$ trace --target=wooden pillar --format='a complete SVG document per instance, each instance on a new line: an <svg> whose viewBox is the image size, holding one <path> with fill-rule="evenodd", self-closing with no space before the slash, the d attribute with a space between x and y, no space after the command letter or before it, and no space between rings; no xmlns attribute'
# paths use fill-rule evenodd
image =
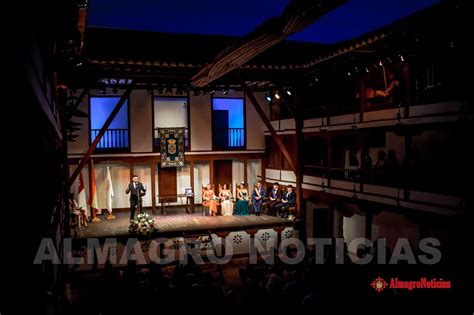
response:
<svg viewBox="0 0 474 315"><path fill-rule="evenodd" d="M326 187L328 187L330 186L330 182L332 165L332 141L331 137L329 137L327 138L328 144L328 156L327 175L327 180Z"/></svg>
<svg viewBox="0 0 474 315"><path fill-rule="evenodd" d="M363 122L365 107L366 98L365 87L365 79L363 78L361 78L359 82L360 83L359 86L360 92L359 90L360 95L359 99L360 103L359 122Z"/></svg>
<svg viewBox="0 0 474 315"><path fill-rule="evenodd" d="M92 186L91 184L92 180L93 168L94 168L92 159L88 161L89 173L89 196L92 196L93 194ZM91 205L90 209L92 220L92 222L96 222L101 221L100 218L97 217L95 209L91 208L93 207ZM95 179L94 180L95 182ZM97 194L97 191L96 192Z"/></svg>
<svg viewBox="0 0 474 315"><path fill-rule="evenodd" d="M406 176L402 177L399 174L399 178L401 178L401 186L403 189L403 199L405 200L409 200L410 198L410 183L406 180ZM406 135L404 139L405 161L410 161L408 160L407 159L407 154L413 154L412 150L413 136L411 135ZM414 158L412 157L414 156L410 157L408 158Z"/></svg>
<svg viewBox="0 0 474 315"><path fill-rule="evenodd" d="M247 184L248 184L248 160L246 159L244 159L244 183ZM250 187L246 187L249 189L250 191Z"/></svg>
<svg viewBox="0 0 474 315"><path fill-rule="evenodd" d="M266 157L265 157L260 160L261 166L261 175L262 185L265 185L266 181L266 166L267 164Z"/></svg>
<svg viewBox="0 0 474 315"><path fill-rule="evenodd" d="M156 161L152 161L150 164L151 174L151 185L152 209L152 213L155 214L156 214L156 195L157 197L156 191L156 187L155 182L156 182L155 178L156 166Z"/></svg>
<svg viewBox="0 0 474 315"><path fill-rule="evenodd" d="M372 240L372 230L373 218L373 214L369 212L366 213L365 237L366 239L371 240Z"/></svg>
<svg viewBox="0 0 474 315"><path fill-rule="evenodd" d="M210 160L209 163L209 182L213 184L215 183L213 183L214 177L214 160Z"/></svg>
<svg viewBox="0 0 474 315"><path fill-rule="evenodd" d="M194 178L194 161L190 161L190 185L191 185L194 196L195 196L196 194ZM191 212L194 213L195 197L193 197L191 200Z"/></svg>
<svg viewBox="0 0 474 315"><path fill-rule="evenodd" d="M305 212L305 204L303 200L303 187L302 189L304 170L304 161L303 157L304 155L304 151L303 118L302 119L303 114L300 107L295 104L294 109L295 118L296 140L296 150L295 154L296 166L296 170L295 174L296 178L296 211L295 216L299 219Z"/></svg>
<svg viewBox="0 0 474 315"><path fill-rule="evenodd" d="M130 161L129 164L129 177L131 181L133 174L134 176L134 165L132 161Z"/></svg>

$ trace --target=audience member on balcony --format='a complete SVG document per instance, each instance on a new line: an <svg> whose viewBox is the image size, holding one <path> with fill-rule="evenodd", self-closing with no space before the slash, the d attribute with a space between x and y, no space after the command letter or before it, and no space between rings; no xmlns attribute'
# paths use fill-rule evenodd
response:
<svg viewBox="0 0 474 315"><path fill-rule="evenodd" d="M249 213L250 206L249 205L249 195L248 191L245 187L245 183L240 183L240 188L237 193L236 211L235 212L236 215L248 215Z"/></svg>
<svg viewBox="0 0 474 315"><path fill-rule="evenodd" d="M386 175L386 179L388 184L398 184L399 173L400 169L400 165L398 159L397 159L395 150L392 149L388 151L387 158L385 165Z"/></svg>
<svg viewBox="0 0 474 315"><path fill-rule="evenodd" d="M289 214L289 208L295 206L296 204L296 194L293 190L293 186L292 185L288 185L287 187L287 191L283 196L280 203L276 204L275 206L275 210L276 210L278 215L282 217L287 217Z"/></svg>
<svg viewBox="0 0 474 315"><path fill-rule="evenodd" d="M261 182L257 182L255 187L252 193L252 200L253 206L255 213L255 215L259 216L261 211L263 202L265 197L266 197L266 192L264 188L262 186Z"/></svg>
<svg viewBox="0 0 474 315"><path fill-rule="evenodd" d="M281 200L282 194L280 189L279 188L279 184L280 183L276 182L273 184L273 188L269 196L269 199L264 202L264 205L265 203L270 214L274 215L276 214L275 209L275 205L279 203Z"/></svg>

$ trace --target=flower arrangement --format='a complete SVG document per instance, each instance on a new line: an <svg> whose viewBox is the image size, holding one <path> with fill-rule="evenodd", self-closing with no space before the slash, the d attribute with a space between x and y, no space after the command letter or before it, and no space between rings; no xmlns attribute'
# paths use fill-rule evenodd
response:
<svg viewBox="0 0 474 315"><path fill-rule="evenodd" d="M151 236L158 231L158 230L154 224L154 219L149 214L145 213L139 213L136 219L132 220L129 229L129 233L133 234L137 236Z"/></svg>

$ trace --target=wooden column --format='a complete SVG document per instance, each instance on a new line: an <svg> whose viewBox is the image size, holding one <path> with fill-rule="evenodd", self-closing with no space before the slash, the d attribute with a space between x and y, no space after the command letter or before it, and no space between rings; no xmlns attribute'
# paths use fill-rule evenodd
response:
<svg viewBox="0 0 474 315"><path fill-rule="evenodd" d="M133 174L134 176L134 169L133 171L134 167L133 162L130 161L129 164L129 176L131 181Z"/></svg>
<svg viewBox="0 0 474 315"><path fill-rule="evenodd" d="M91 182L92 182L93 164L92 160L89 160L88 163L89 170L88 174L89 178L89 197L90 199L93 194L92 187ZM92 222L96 222L101 221L100 218L97 217L96 213L96 209L93 209L91 205L90 209L90 213L92 218ZM90 200L92 201L92 199ZM92 204L92 202L90 203ZM94 180L95 182L95 179ZM97 191L96 192L97 194Z"/></svg>
<svg viewBox="0 0 474 315"><path fill-rule="evenodd" d="M246 159L244 159L244 183L247 184L248 180L248 169L247 171L248 165L248 160ZM250 187L246 187L249 189L250 189Z"/></svg>
<svg viewBox="0 0 474 315"><path fill-rule="evenodd" d="M151 188L152 206L152 213L155 214L156 214L156 196L157 198L156 189L156 182L155 178L156 168L156 161L152 161L150 164L151 174Z"/></svg>
<svg viewBox="0 0 474 315"><path fill-rule="evenodd" d="M303 190L302 185L303 181L304 159L303 161L304 151L303 118L303 114L300 107L296 103L294 107L294 112L296 135L296 169L295 173L296 179L296 211L295 215L298 219L305 211L305 205L303 199Z"/></svg>
<svg viewBox="0 0 474 315"><path fill-rule="evenodd" d="M359 86L360 92L359 90L360 95L359 99L360 103L359 120L359 122L363 122L363 115L365 108L366 97L365 88L365 79L363 78L361 78L359 82L360 83Z"/></svg>
<svg viewBox="0 0 474 315"><path fill-rule="evenodd" d="M194 178L194 161L190 161L190 185L191 185L194 196L197 196L196 195L195 185ZM194 213L194 211L195 197L193 197L192 200L191 208L191 212Z"/></svg>
<svg viewBox="0 0 474 315"><path fill-rule="evenodd" d="M365 237L366 239L371 240L372 240L372 230L373 218L373 214L369 212L366 213Z"/></svg>
<svg viewBox="0 0 474 315"><path fill-rule="evenodd" d="M264 185L265 187L266 179L266 164L267 166L266 158L263 158L259 161L261 161L261 175L262 185Z"/></svg>
<svg viewBox="0 0 474 315"><path fill-rule="evenodd" d="M215 183L213 183L214 177L214 160L210 160L209 163L209 182L213 184Z"/></svg>
<svg viewBox="0 0 474 315"><path fill-rule="evenodd" d="M330 182L332 165L332 146L331 137L328 136L327 140L328 142L328 157L327 176L327 180L326 187L328 187L330 186Z"/></svg>

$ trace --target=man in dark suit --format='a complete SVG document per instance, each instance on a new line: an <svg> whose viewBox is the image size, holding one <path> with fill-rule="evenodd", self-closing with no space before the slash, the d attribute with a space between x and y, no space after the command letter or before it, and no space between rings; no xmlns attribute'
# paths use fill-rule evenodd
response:
<svg viewBox="0 0 474 315"><path fill-rule="evenodd" d="M278 214L283 217L287 217L288 215L288 209L291 207L296 205L296 194L293 190L293 189L292 185L288 185L287 188L287 192L284 193L280 203L276 204L275 207L274 207Z"/></svg>
<svg viewBox="0 0 474 315"><path fill-rule="evenodd" d="M129 184L126 190L126 194L130 194L130 220L133 221L135 212L135 207L138 207L140 214L142 207L142 196L144 196L146 192L146 188L142 183L138 181L138 177L137 175L133 175L132 180Z"/></svg>
<svg viewBox="0 0 474 315"><path fill-rule="evenodd" d="M276 204L280 203L282 195L281 191L279 187L279 183L275 182L269 196L269 199L264 202L264 204L266 204L268 211L270 214L275 215L275 210L274 208Z"/></svg>
<svg viewBox="0 0 474 315"><path fill-rule="evenodd" d="M257 182L253 192L252 195L252 200L253 206L255 213L256 216L259 216L261 211L262 206L264 199L266 196L266 192L264 188L262 186L261 181Z"/></svg>

